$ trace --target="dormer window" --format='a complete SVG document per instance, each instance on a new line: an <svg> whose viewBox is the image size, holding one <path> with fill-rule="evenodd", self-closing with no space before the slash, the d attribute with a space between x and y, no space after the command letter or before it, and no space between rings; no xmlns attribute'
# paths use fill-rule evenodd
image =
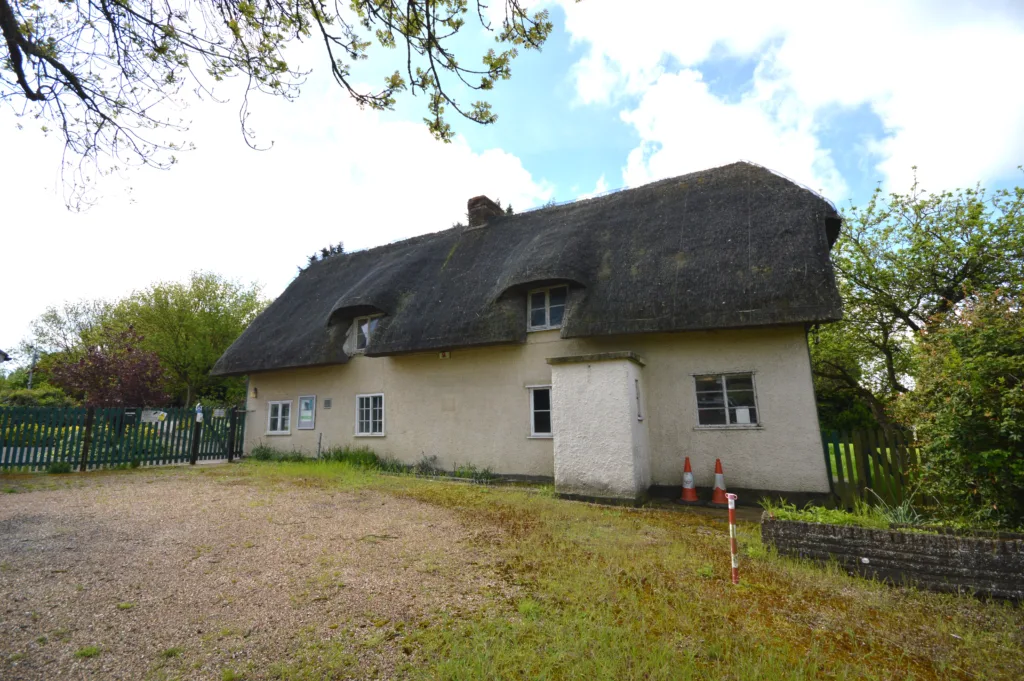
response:
<svg viewBox="0 0 1024 681"><path fill-rule="evenodd" d="M564 316L568 291L568 286L563 285L530 291L528 298L528 331L535 331L561 328Z"/></svg>
<svg viewBox="0 0 1024 681"><path fill-rule="evenodd" d="M354 323L356 336L356 349L360 351L365 351L376 328L381 315L368 316L358 317L354 319Z"/></svg>

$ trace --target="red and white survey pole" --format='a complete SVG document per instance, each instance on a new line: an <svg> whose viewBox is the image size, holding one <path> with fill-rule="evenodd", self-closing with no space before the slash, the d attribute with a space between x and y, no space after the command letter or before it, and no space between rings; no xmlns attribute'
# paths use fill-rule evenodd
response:
<svg viewBox="0 0 1024 681"><path fill-rule="evenodd" d="M739 584L738 565L738 547L735 516L735 504L737 499L737 495L732 493L727 493L729 530L730 537L731 551L732 584Z"/></svg>

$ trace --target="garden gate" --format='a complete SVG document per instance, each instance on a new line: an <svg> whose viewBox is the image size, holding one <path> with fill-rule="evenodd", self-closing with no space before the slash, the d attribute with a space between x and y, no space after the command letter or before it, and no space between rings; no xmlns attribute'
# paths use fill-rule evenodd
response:
<svg viewBox="0 0 1024 681"><path fill-rule="evenodd" d="M101 468L146 466L220 459L230 460L241 454L244 438L245 410L234 407L203 407L201 422L197 418L197 410L190 408L170 408L0 407L0 470L32 471L76 469L82 471Z"/></svg>

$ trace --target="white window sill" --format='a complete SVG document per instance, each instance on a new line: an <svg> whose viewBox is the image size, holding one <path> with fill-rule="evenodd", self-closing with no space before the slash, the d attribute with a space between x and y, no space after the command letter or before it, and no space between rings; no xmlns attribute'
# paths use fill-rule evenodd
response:
<svg viewBox="0 0 1024 681"><path fill-rule="evenodd" d="M298 428L297 426L297 430L315 430L315 428L314 426L310 426L306 427L299 426Z"/></svg>
<svg viewBox="0 0 1024 681"><path fill-rule="evenodd" d="M763 430L764 428L762 424L752 425L746 425L734 424L732 425L713 425L695 426L692 430L699 431L735 430Z"/></svg>
<svg viewBox="0 0 1024 681"><path fill-rule="evenodd" d="M540 434L536 435L531 435L526 438L528 439L543 439L548 440L553 439L553 434Z"/></svg>
<svg viewBox="0 0 1024 681"><path fill-rule="evenodd" d="M385 437L387 433L355 433L353 437Z"/></svg>
<svg viewBox="0 0 1024 681"><path fill-rule="evenodd" d="M286 436L291 434L290 431L267 431L264 435L271 436Z"/></svg>
<svg viewBox="0 0 1024 681"><path fill-rule="evenodd" d="M538 332L555 330L559 330L561 327L561 325L557 326L553 326L533 327L528 327L528 332Z"/></svg>

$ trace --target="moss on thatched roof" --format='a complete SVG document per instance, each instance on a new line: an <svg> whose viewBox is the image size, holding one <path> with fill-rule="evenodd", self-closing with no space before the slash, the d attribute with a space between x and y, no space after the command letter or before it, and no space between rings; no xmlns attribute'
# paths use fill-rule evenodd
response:
<svg viewBox="0 0 1024 681"><path fill-rule="evenodd" d="M572 289L561 336L578 337L821 322L839 319L842 307L827 254L838 233L839 218L833 206L820 196L764 168L746 163L737 163L569 204L493 218L482 228L459 227L313 263L250 326L219 360L213 373L228 374L347 362L343 343L352 318L371 312L384 312L366 353L373 356L493 344L522 343L526 337L526 292L532 286L568 281Z"/></svg>

